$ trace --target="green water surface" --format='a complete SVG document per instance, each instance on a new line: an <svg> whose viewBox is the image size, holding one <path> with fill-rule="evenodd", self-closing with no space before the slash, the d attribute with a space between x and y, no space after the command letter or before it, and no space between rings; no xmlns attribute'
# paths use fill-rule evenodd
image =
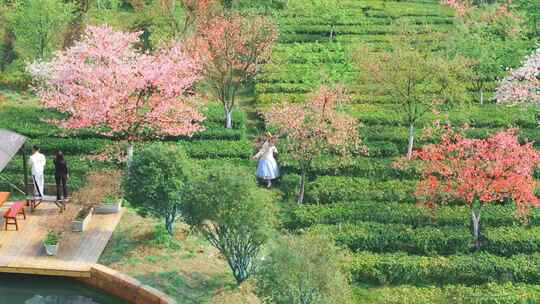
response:
<svg viewBox="0 0 540 304"><path fill-rule="evenodd" d="M4 274L0 274L0 304L124 304L124 301L109 295L104 292L67 278L59 277L37 276Z"/></svg>

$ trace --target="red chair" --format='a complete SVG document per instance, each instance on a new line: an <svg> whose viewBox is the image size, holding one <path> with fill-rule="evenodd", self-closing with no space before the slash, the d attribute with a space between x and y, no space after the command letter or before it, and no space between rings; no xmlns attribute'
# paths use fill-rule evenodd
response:
<svg viewBox="0 0 540 304"><path fill-rule="evenodd" d="M8 225L14 225L18 232L18 228L17 215L22 214L25 220L26 218L24 207L25 203L20 201L19 202L15 202L4 214L5 224L5 230L8 230Z"/></svg>
<svg viewBox="0 0 540 304"><path fill-rule="evenodd" d="M8 200L10 196L10 192L0 192L0 207Z"/></svg>

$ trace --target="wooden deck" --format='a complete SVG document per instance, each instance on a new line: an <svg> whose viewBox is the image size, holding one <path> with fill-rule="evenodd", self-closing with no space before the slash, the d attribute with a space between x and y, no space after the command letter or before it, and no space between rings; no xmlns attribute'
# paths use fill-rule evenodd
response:
<svg viewBox="0 0 540 304"><path fill-rule="evenodd" d="M121 218L123 213L102 215L94 215L91 220L88 229L82 233L72 232L67 233L61 240L58 255L53 257L47 256L42 243L47 232L47 221L54 221L58 216L58 207L52 203L43 203L32 214L27 207L27 219L23 220L21 215L19 222L19 231L4 230L3 216L0 217L0 272L67 276L84 277L89 276L90 267L97 262L117 225ZM0 210L0 215L12 204L7 203ZM67 208L76 208L68 203Z"/></svg>

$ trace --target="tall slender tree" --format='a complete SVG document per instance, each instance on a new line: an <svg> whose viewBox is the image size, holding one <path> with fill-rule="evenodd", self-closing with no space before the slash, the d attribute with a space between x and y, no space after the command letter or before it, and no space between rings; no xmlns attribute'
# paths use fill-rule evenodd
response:
<svg viewBox="0 0 540 304"><path fill-rule="evenodd" d="M392 42L392 50L380 52L371 51L368 47L362 47L354 56L354 60L361 72L361 83L370 83L376 87L376 94L383 94L392 97L392 102L396 105L396 109L403 115L404 121L408 129L408 139L407 158L412 157L416 127L425 114L434 110L441 104L448 104L465 101L467 97L466 91L461 82L467 79L468 61L461 57L449 58L444 54L440 54L430 49L421 41L421 36L429 35L429 29L421 30L410 25L401 23L397 27L398 34Z"/></svg>
<svg viewBox="0 0 540 304"><path fill-rule="evenodd" d="M313 161L325 153L334 153L344 158L358 152L365 153L366 149L362 145L357 128L357 121L348 115L339 111L340 104L343 100L343 95L337 90L323 86L313 93L308 102L304 104L286 103L275 105L263 113L264 118L268 127L277 130L278 134L282 139L282 145L287 153L298 163L301 173L301 177L297 202L301 204L304 199L306 178L311 169Z"/></svg>
<svg viewBox="0 0 540 304"><path fill-rule="evenodd" d="M275 25L265 17L253 15L244 15L234 12L222 12L209 20L199 24L197 34L193 39L193 48L205 58L203 72L203 76L215 98L221 102L224 108L226 128L232 128L232 113L237 103L237 98L240 89L244 87L259 73L261 64L268 60L271 53L272 45L278 35Z"/></svg>

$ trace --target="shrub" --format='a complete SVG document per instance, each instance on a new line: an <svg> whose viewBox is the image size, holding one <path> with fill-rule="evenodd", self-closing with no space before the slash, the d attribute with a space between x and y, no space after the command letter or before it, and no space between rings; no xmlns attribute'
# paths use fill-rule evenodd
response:
<svg viewBox="0 0 540 304"><path fill-rule="evenodd" d="M253 272L256 264L256 259L263 245L273 232L273 228L276 223L275 212L273 208L273 197L271 193L265 190L258 188L253 174L247 173L241 168L228 165L215 168L197 176L188 191L186 200L182 206L182 213L188 224L197 228L205 237L226 259L237 283L241 283L248 279Z"/></svg>
<svg viewBox="0 0 540 304"><path fill-rule="evenodd" d="M257 291L261 299L278 304L304 303L337 304L351 303L351 290L347 276L343 272L342 265L345 255L327 239L316 234L309 234L300 236L283 236L270 251L269 255L263 260L257 274Z"/></svg>
<svg viewBox="0 0 540 304"><path fill-rule="evenodd" d="M5 87L13 89L27 89L31 82L31 79L24 69L25 65L22 60L16 60L10 64L5 71L0 72L0 87Z"/></svg>
<svg viewBox="0 0 540 304"><path fill-rule="evenodd" d="M155 143L148 146L136 154L132 162L128 168L128 172L125 177L123 185L126 199L137 211L142 216L152 216L164 219L164 223L168 233L172 236L174 223L179 215L181 206L185 203L185 193L195 171L193 164L188 159L185 153L177 147L159 143Z"/></svg>

